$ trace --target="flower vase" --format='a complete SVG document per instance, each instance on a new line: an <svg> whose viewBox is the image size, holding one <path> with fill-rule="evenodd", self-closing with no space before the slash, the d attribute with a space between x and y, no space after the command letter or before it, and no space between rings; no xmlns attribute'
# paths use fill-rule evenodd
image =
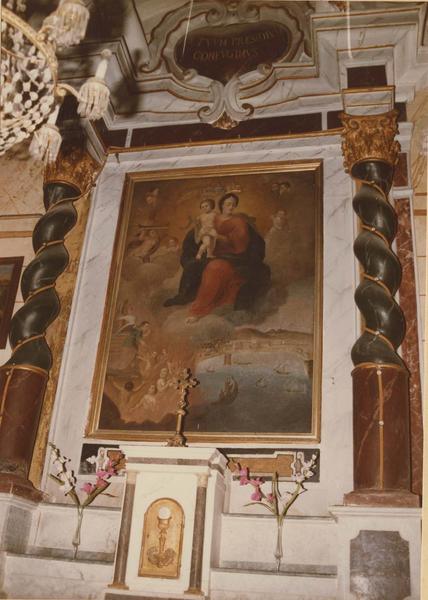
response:
<svg viewBox="0 0 428 600"><path fill-rule="evenodd" d="M276 562L276 568L277 572L280 572L281 562L283 556L282 535L283 521L282 519L277 521L277 536L275 552L274 554Z"/></svg>
<svg viewBox="0 0 428 600"><path fill-rule="evenodd" d="M74 548L73 560L74 559L78 558L77 557L78 550L81 542L81 529L83 517L84 512L82 507L78 507L77 509L78 515L77 524L75 532L72 540L72 544Z"/></svg>

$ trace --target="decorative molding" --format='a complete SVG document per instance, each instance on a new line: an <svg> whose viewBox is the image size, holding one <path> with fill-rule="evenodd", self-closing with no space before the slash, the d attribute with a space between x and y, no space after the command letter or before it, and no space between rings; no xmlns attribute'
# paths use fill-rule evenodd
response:
<svg viewBox="0 0 428 600"><path fill-rule="evenodd" d="M150 73L162 67L173 74L179 79L184 79L189 82L198 74L192 70L183 70L176 62L174 56L175 44L189 31L193 31L207 26L216 27L224 27L234 24L243 24L258 23L262 21L280 22L288 28L293 39L287 53L284 58L284 62L292 62L299 50L303 48L303 41L305 36L309 37L309 19L307 26L304 21L304 17L313 10L308 2L291 2L288 7L250 2L249 0L230 0L223 2L216 0L204 0L196 5L193 14L189 20L189 10L187 5L166 14L157 26L152 31L149 46L150 59L139 67L141 73Z"/></svg>
<svg viewBox="0 0 428 600"><path fill-rule="evenodd" d="M428 77L427 56L417 48L417 31L423 7L413 5L397 8L390 6L383 11L367 9L342 13L326 3L324 12L318 9L313 15L308 2L278 3L274 5L285 5L297 19L309 45L313 42L313 58L310 49L305 46L300 61L296 59L291 62L275 61L269 74L262 77L256 69L239 77L239 106L246 102L255 108L251 119L258 119L274 115L296 115L313 110L314 97L324 110L337 110L341 108L341 92L346 84L346 70L351 52L354 65L385 64L389 84L395 87L397 99L401 102L407 102L412 98L415 88L424 88ZM150 6L157 0L146 0L143 7L138 3L127 13L123 36L109 41L108 46L115 54L109 66L109 80L113 90L111 109L105 123L110 128L141 127L142 124L167 125L200 122L198 112L205 106L213 107L212 79L196 76L188 80L168 72L166 58L160 53L159 67L151 72L142 71L150 62L155 46L154 33L167 24L167 19L171 17L170 27L181 9L167 11L157 7L153 11ZM99 51L99 42L93 39L85 42L76 54L60 57L62 79L71 83L86 76L85 61L78 59L85 51L94 62ZM189 31L196 26L194 15L210 3L206 0L201 0L193 5ZM415 48L407 61L398 60L408 48ZM180 23L187 21L189 6L181 6L187 16L181 15ZM333 57L330 50L336 46L341 49ZM150 41L150 57L147 51L145 38ZM261 0L254 0L253 5L262 5ZM125 80L126 85L117 85ZM219 4L213 0L211 6ZM169 35L167 46L172 39Z"/></svg>
<svg viewBox="0 0 428 600"><path fill-rule="evenodd" d="M226 3L215 0L206 0L197 4L190 18L187 5L168 13L152 31L149 47L149 57L138 69L149 78L155 73L164 76L170 73L182 89L181 95L189 96L189 91L195 99L195 93L209 95L209 104L197 110L201 122L214 123L219 127L228 129L241 121L249 118L254 113L254 107L245 99L254 87L259 94L267 83L267 90L274 84L277 78L275 72L279 67L299 61L303 55L309 60L311 51L308 14L313 11L310 3L304 2L287 3L287 7L268 4L255 3L248 0L230 0ZM213 32L233 26L246 25L264 25L272 27L273 22L288 32L289 41L283 56L271 63L262 63L255 68L250 66L248 72L237 72L226 82L222 82L197 72L194 68L186 68L180 65L177 56L176 49L185 37L200 31L208 32L211 27ZM226 38L218 41L224 42Z"/></svg>
<svg viewBox="0 0 428 600"><path fill-rule="evenodd" d="M398 161L401 148L399 142L394 138L398 133L397 119L399 111L395 110L377 115L357 116L342 113L341 118L344 128L342 132L342 149L345 171L350 173L354 165L363 161L381 161L394 166Z"/></svg>
<svg viewBox="0 0 428 600"><path fill-rule="evenodd" d="M329 3L330 5L335 7L335 8L341 12L346 12L348 8L349 2L336 0L330 0Z"/></svg>
<svg viewBox="0 0 428 600"><path fill-rule="evenodd" d="M234 478L238 478L239 465L247 467L252 475L262 476L269 480L273 473L277 473L280 481L292 481L296 473L296 466L302 461L309 460L314 453L317 457L317 462L315 466L312 470L314 473L309 480L313 482L319 481L319 467L320 453L318 449L289 449L269 451L269 453L261 453L260 449L253 449L246 452L242 449L227 449L223 450L229 461L227 466L232 473Z"/></svg>

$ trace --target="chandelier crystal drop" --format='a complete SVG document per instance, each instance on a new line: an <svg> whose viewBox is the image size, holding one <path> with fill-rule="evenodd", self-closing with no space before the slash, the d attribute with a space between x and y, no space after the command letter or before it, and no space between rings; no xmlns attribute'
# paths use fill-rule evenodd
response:
<svg viewBox="0 0 428 600"><path fill-rule="evenodd" d="M58 63L56 55L56 48L65 48L77 44L84 38L89 18L89 11L82 0L61 0L57 9L45 19L40 30L36 32L17 14L26 4L20 0L13 2L9 0L9 4L16 12L2 6L1 25L0 97L0 156L12 147L33 134L33 139L30 145L30 153L36 158L51 162L56 160L61 142L61 136L59 130L55 124L61 103L67 92L72 94L78 99L78 113L82 118L99 119L106 113L111 93L104 80L111 51L103 50L95 75L84 82L79 91L64 83L58 83Z"/></svg>

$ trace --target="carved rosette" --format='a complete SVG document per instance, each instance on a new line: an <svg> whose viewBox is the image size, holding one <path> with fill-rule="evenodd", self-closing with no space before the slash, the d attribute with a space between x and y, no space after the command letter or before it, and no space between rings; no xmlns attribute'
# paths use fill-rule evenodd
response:
<svg viewBox="0 0 428 600"><path fill-rule="evenodd" d="M400 150L400 143L394 139L398 131L397 121L398 111L394 110L389 112L377 115L361 116L355 116L344 113L340 114L344 128L342 135L342 150L344 158L344 165L346 173L351 173L353 166L362 161L381 161L389 164L393 166L397 163Z"/></svg>
<svg viewBox="0 0 428 600"><path fill-rule="evenodd" d="M400 145L394 138L397 131L397 110L388 113L371 116L353 116L342 113L344 128L342 148L345 168L360 184L353 200L353 207L361 221L361 231L354 242L354 252L363 268L363 276L355 294L355 299L364 319L364 331L352 348L352 358L355 365L367 363L404 365L396 350L404 338L405 324L403 313L394 298L401 282L401 266L391 247L397 228L397 216L387 197L392 184L394 165L397 161Z"/></svg>

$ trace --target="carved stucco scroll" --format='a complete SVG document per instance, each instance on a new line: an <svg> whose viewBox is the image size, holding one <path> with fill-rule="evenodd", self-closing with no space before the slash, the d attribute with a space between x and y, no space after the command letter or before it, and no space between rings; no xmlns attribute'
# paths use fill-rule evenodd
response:
<svg viewBox="0 0 428 600"><path fill-rule="evenodd" d="M189 16L189 4L168 13L152 31L148 47L148 56L144 64L140 65L140 72L149 79L156 75L164 76L169 73L182 89L183 96L199 96L199 100L208 103L197 112L200 120L218 127L230 128L251 116L255 110L249 99L271 88L277 80L277 70L285 65L303 60L310 60L311 48L308 16L313 10L308 2L291 2L284 6L245 0L231 0L224 2L217 0L202 1L195 3ZM244 24L251 26L265 24L280 24L288 34L287 48L283 55L271 62L265 62L252 67L249 71L236 73L227 81L222 82L197 72L194 68L183 68L177 60L176 48L188 34L209 28L225 28Z"/></svg>

